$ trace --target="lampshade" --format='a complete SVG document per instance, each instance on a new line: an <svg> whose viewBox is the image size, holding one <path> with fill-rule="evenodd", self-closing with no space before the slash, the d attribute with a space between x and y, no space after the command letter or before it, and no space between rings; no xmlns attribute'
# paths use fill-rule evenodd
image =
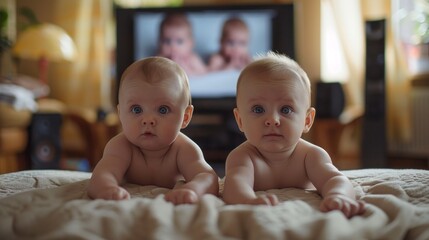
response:
<svg viewBox="0 0 429 240"><path fill-rule="evenodd" d="M41 57L51 61L66 60L73 60L77 54L76 47L70 36L61 28L55 25L47 23L43 23L29 27L19 35L17 40L13 49L14 54L21 58L39 60Z"/></svg>

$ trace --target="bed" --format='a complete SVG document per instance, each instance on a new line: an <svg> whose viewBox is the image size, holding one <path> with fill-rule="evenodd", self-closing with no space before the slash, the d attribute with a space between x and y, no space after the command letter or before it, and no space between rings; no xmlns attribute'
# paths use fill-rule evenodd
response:
<svg viewBox="0 0 429 240"><path fill-rule="evenodd" d="M423 239L429 239L429 171L413 169L363 169L343 171L352 182L358 197L367 203L366 214L347 219L338 211L324 213L317 211L320 198L315 192L291 188L268 190L278 195L281 203L276 206L225 205L221 198L210 195L204 196L198 204L173 206L162 198L167 189L151 186L125 185L132 195L132 199L121 201L92 200L87 197L86 189L91 173L62 170L30 170L4 174L0 175L0 239ZM222 178L219 185L221 194L223 183Z"/></svg>

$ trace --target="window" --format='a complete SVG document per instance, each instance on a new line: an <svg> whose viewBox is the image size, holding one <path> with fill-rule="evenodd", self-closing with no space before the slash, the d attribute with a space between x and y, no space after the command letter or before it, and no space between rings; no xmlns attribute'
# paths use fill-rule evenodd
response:
<svg viewBox="0 0 429 240"><path fill-rule="evenodd" d="M326 0L322 0L321 3L321 75L322 81L327 82L345 82L349 77L349 71L346 62L342 46L337 28L335 21L332 7L330 1Z"/></svg>

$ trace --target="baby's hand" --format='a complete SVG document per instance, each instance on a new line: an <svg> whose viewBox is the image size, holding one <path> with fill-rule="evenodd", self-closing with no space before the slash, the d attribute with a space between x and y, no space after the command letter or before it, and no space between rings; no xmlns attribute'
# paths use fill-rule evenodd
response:
<svg viewBox="0 0 429 240"><path fill-rule="evenodd" d="M267 194L263 195L257 196L257 198L252 199L245 203L248 203L246 204L259 205L265 205L274 206L278 204L279 202L277 196L273 194Z"/></svg>
<svg viewBox="0 0 429 240"><path fill-rule="evenodd" d="M190 204L195 203L198 201L198 197L196 193L192 190L188 189L172 189L172 190L165 194L165 200L171 202L176 205L181 204Z"/></svg>
<svg viewBox="0 0 429 240"><path fill-rule="evenodd" d="M365 205L363 201L356 200L344 195L341 195L338 194L334 195L330 195L324 198L321 203L320 208L321 211L326 212L334 210L338 210L342 211L345 216L349 218L353 217L354 215L358 215L363 213L365 209Z"/></svg>
<svg viewBox="0 0 429 240"><path fill-rule="evenodd" d="M99 194L99 198L105 199L108 200L121 200L130 199L130 195L127 190L119 186L115 187L112 187L105 189L105 191Z"/></svg>

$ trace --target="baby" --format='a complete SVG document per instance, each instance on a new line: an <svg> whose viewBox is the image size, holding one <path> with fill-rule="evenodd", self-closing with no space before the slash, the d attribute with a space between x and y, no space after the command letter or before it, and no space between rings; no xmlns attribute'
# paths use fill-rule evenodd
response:
<svg viewBox="0 0 429 240"><path fill-rule="evenodd" d="M288 188L316 189L323 199L320 206L321 211L341 210L348 218L364 212L364 202L356 200L355 192L351 183L333 164L327 152L321 148L306 141L301 138L302 134L309 131L313 123L315 115L315 109L310 106L311 102L310 98L311 90L309 78L302 68L294 61L285 56L269 52L267 55L248 65L240 74L237 85L237 106L233 111L239 128L245 135L247 140L231 152L227 158L223 198L225 202L232 204L256 204L277 205L278 201L276 195L270 194L258 196L254 192L271 189Z"/></svg>
<svg viewBox="0 0 429 240"><path fill-rule="evenodd" d="M233 69L242 70L245 66L251 62L251 58L248 52L249 31L247 26L245 22L239 18L233 17L224 22L223 26L222 31L220 42L220 51L210 57L208 65L209 70L213 71L229 69Z"/></svg>
<svg viewBox="0 0 429 240"><path fill-rule="evenodd" d="M192 27L186 16L182 14L170 14L165 17L161 23L159 35L159 51L158 55L171 59L177 63L186 71L188 75L200 75L206 73L206 66L202 59L193 51L194 45Z"/></svg>
<svg viewBox="0 0 429 240"><path fill-rule="evenodd" d="M154 185L166 188L173 188L165 196L166 200L175 204L196 203L204 193L218 195L218 177L216 173L204 159L202 151L193 141L179 131L186 127L190 121L193 113L187 75L179 65L169 59L161 57L150 57L134 62L124 72L120 81L117 110L123 131L114 137L106 144L103 155L94 170L88 188L88 195L92 198L111 199L115 200L130 199L130 194L120 185L125 181L142 185Z"/></svg>

